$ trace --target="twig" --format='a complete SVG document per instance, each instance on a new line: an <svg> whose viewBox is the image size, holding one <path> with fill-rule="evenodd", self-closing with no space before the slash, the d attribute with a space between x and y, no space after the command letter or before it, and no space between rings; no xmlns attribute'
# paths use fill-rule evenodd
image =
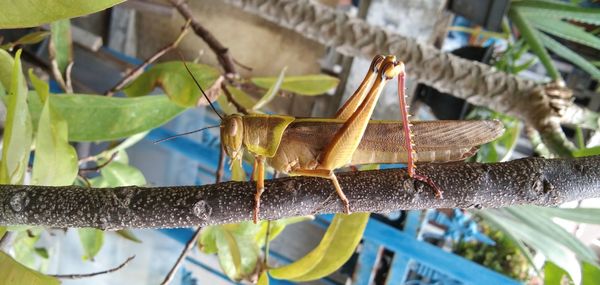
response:
<svg viewBox="0 0 600 285"><path fill-rule="evenodd" d="M185 25L182 27L180 32L177 38L172 42L159 50L147 59L139 66L132 70L119 81L116 85L106 92L106 96L112 97L114 93L120 90L142 74L147 66L153 63L158 59L171 50L177 47L186 34L190 25L190 21L187 21Z"/></svg>
<svg viewBox="0 0 600 285"><path fill-rule="evenodd" d="M198 227L191 238L187 243L181 253L176 262L171 269L161 284L161 285L165 285L170 283L177 272L183 261L191 249L193 248L201 234L201 231L202 227Z"/></svg>
<svg viewBox="0 0 600 285"><path fill-rule="evenodd" d="M249 111L238 102L235 99L231 93L227 88L225 83L222 83L221 88L223 91L229 102L232 103L238 112L239 113L246 115L249 114Z"/></svg>
<svg viewBox="0 0 600 285"><path fill-rule="evenodd" d="M85 168L79 169L79 173L82 174L88 172L96 172L98 171L109 164L110 163L115 159L118 153L119 152L114 152L107 161L101 164L94 166L95 167Z"/></svg>
<svg viewBox="0 0 600 285"><path fill-rule="evenodd" d="M253 69L253 68L238 61L234 58L233 57L233 62L237 65L244 69L248 71L252 71Z"/></svg>
<svg viewBox="0 0 600 285"><path fill-rule="evenodd" d="M47 275L53 277L60 279L79 279L92 277L105 274L111 273L119 270L125 266L132 260L135 258L135 255L126 259L123 263L118 266L111 269L106 270L98 272L83 274L63 274Z"/></svg>
<svg viewBox="0 0 600 285"><path fill-rule="evenodd" d="M196 35L203 39L204 41L214 53L215 53L220 64L223 68L228 79L233 76L237 74L233 60L229 53L229 49L224 46L205 28L195 19L188 5L182 0L168 0L187 21L191 21L191 26L194 31Z"/></svg>
<svg viewBox="0 0 600 285"><path fill-rule="evenodd" d="M571 159L556 159L528 158L493 164L469 163L427 164L420 167L421 174L430 177L446 192L443 200L435 198L434 193L427 185L409 178L405 169L391 169L371 171L345 172L337 174L340 185L350 202L351 210L355 212L386 212L400 210L446 208L495 208L526 204L545 206L555 206L569 201L600 197L600 156ZM57 227L93 227L102 229L195 227L238 222L251 219L256 185L252 182L224 182L217 184L194 186L148 187L130 186L111 188L90 188L71 186L0 185L0 224ZM335 191L330 180L321 178L296 176L267 180L261 203L261 219L274 220L286 217L343 212L344 208L335 195Z"/></svg>

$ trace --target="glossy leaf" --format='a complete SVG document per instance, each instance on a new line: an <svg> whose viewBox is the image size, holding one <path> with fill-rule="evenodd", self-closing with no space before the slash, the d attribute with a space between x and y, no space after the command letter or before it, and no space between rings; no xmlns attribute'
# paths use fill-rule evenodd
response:
<svg viewBox="0 0 600 285"><path fill-rule="evenodd" d="M57 96L48 96L50 88L30 71L30 77L37 91L40 96L46 96L45 103L38 124L36 136L36 148L35 157L33 165L33 172L31 181L33 185L62 186L73 184L78 172L78 163L76 149L68 143L68 127L66 122L58 112L52 108L50 102Z"/></svg>
<svg viewBox="0 0 600 285"><path fill-rule="evenodd" d="M340 83L338 78L322 74L317 74L315 75L293 76L285 77L280 88L283 90L295 93L301 95L320 95L334 88ZM274 77L256 77L251 79L252 83L258 86L266 89L274 85L278 78Z"/></svg>
<svg viewBox="0 0 600 285"><path fill-rule="evenodd" d="M600 9L597 8L583 7L560 1L534 0L530 0L526 1L513 1L511 4L512 7L516 7L526 16L540 16L566 19L591 24L600 25L600 17L597 16L600 14Z"/></svg>
<svg viewBox="0 0 600 285"><path fill-rule="evenodd" d="M54 96L51 105L66 120L69 127L69 141L101 141L118 139L130 136L158 127L167 122L185 110L185 109L173 103L164 95L159 95L136 98L121 98L81 94L56 94L60 96ZM36 94L29 94L30 111L35 124L38 120L43 106Z"/></svg>
<svg viewBox="0 0 600 285"><path fill-rule="evenodd" d="M136 243L142 243L142 241L134 235L132 231L127 229L122 229L124 230L117 230L115 233L120 236L126 239Z"/></svg>
<svg viewBox="0 0 600 285"><path fill-rule="evenodd" d="M332 273L344 264L351 256L361 239L369 217L369 213L355 213L350 215L337 214L332 221L319 245L309 253L300 259L288 265L270 270L271 277L280 279L284 279L301 282L319 279Z"/></svg>
<svg viewBox="0 0 600 285"><path fill-rule="evenodd" d="M16 54L14 61L13 72L6 105L7 113L4 128L2 155L2 160L0 163L0 183L5 184L22 184L28 164L32 139L32 124L30 115L28 111L27 92L27 87L23 75L20 62L21 49ZM6 51L0 50L0 54Z"/></svg>
<svg viewBox="0 0 600 285"><path fill-rule="evenodd" d="M590 33L586 32L584 28L561 20L541 16L533 17L529 16L528 19L535 27L547 33L575 42L597 49L600 49L600 38Z"/></svg>
<svg viewBox="0 0 600 285"><path fill-rule="evenodd" d="M60 72L64 79L65 73L68 65L72 62L73 58L73 51L71 33L71 27L69 19L63 19L51 23L50 27L51 29L51 37L49 49L50 57L51 61L55 61Z"/></svg>
<svg viewBox="0 0 600 285"><path fill-rule="evenodd" d="M46 31L37 31L28 34L24 36L13 42L8 43L6 44L0 45L0 49L3 49L10 50L16 46L19 45L36 44L40 42L50 35L50 32Z"/></svg>
<svg viewBox="0 0 600 285"><path fill-rule="evenodd" d="M274 84L270 85L267 91L252 108L254 110L259 110L272 100L276 95L278 93L283 81L285 76L285 72L287 68L283 68L278 77L273 83Z"/></svg>
<svg viewBox="0 0 600 285"><path fill-rule="evenodd" d="M561 57L567 60L576 65L582 69L596 79L600 79L600 69L599 69L586 59L581 56L577 53L550 37L542 33L538 32L538 36L546 47Z"/></svg>
<svg viewBox="0 0 600 285"><path fill-rule="evenodd" d="M21 0L17 1L7 0L0 0L0 7L4 7L0 12L0 29L32 27L52 22L57 20L77 17L97 12L123 2L125 0L97 0L93 1L83 0Z"/></svg>
<svg viewBox="0 0 600 285"><path fill-rule="evenodd" d="M4 284L16 284L39 285L56 285L60 284L59 280L55 278L47 276L35 271L28 268L20 264L11 257L4 252L0 251L0 275Z"/></svg>
<svg viewBox="0 0 600 285"><path fill-rule="evenodd" d="M79 228L78 232L81 244L83 248L84 256L83 254L83 259L89 260L93 260L96 255L100 250L103 244L104 240L104 232L100 230L93 228Z"/></svg>
<svg viewBox="0 0 600 285"><path fill-rule="evenodd" d="M157 64L153 66L130 84L122 90L128 97L137 97L146 95L151 93L156 87L160 87L172 101L183 107L195 107L200 103L205 101L200 91L188 73L182 62L176 61ZM190 70L205 92L213 85L220 76L219 71L211 66L188 62L187 64Z"/></svg>

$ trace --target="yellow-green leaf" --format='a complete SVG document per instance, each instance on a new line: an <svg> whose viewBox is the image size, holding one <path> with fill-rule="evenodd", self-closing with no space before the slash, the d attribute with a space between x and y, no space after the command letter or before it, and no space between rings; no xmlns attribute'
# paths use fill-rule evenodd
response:
<svg viewBox="0 0 600 285"><path fill-rule="evenodd" d="M121 98L82 94L56 94L60 96L54 96L51 105L66 120L69 127L69 141L101 141L118 139L134 135L160 126L187 109L174 104L164 95L147 96L138 98ZM34 124L38 121L44 106L36 94L30 92L29 97L30 110Z"/></svg>
<svg viewBox="0 0 600 285"><path fill-rule="evenodd" d="M101 188L108 187L115 187L136 185L137 186L144 186L146 182L145 178L142 172L138 169L125 163L118 161L113 161L106 165L100 170L101 176L91 179L90 182L93 187L97 187Z"/></svg>
<svg viewBox="0 0 600 285"><path fill-rule="evenodd" d="M24 36L13 42L8 43L0 46L0 49L5 49L10 50L16 46L17 45L35 44L40 42L45 39L49 34L50 36L50 32L46 31L37 31L28 34Z"/></svg>
<svg viewBox="0 0 600 285"><path fill-rule="evenodd" d="M133 234L132 230L124 229L122 230L118 230L117 229L116 234L128 240L132 241L136 243L142 243L142 241Z"/></svg>
<svg viewBox="0 0 600 285"><path fill-rule="evenodd" d="M231 168L231 180L234 181L247 181L247 178L246 173L242 165L242 159L235 159L232 161Z"/></svg>
<svg viewBox="0 0 600 285"><path fill-rule="evenodd" d="M260 275L258 280L257 285L269 285L269 279L267 271L263 271Z"/></svg>
<svg viewBox="0 0 600 285"><path fill-rule="evenodd" d="M93 228L79 228L78 232L81 244L84 252L83 259L89 260L93 260L96 255L100 250L103 244L104 238L104 232L100 230Z"/></svg>
<svg viewBox="0 0 600 285"><path fill-rule="evenodd" d="M36 185L57 186L72 185L78 173L78 163L76 150L68 143L68 128L67 123L62 117L51 105L51 101L56 96L49 96L49 86L39 79L30 70L30 77L40 97L45 96L45 103L38 124L36 136L36 144L35 159L33 165L32 184Z"/></svg>
<svg viewBox="0 0 600 285"><path fill-rule="evenodd" d="M227 89L230 93L235 101L241 105L243 107L248 110L250 110L256 105L257 101L249 95L243 91L239 89L232 86L226 86ZM237 113L236 109L233 113ZM228 98L224 98L225 101Z"/></svg>
<svg viewBox="0 0 600 285"><path fill-rule="evenodd" d="M67 67L72 61L73 57L73 53L70 20L68 19L63 19L51 23L51 38L49 48L50 59L56 62L58 69L65 80L65 74Z"/></svg>
<svg viewBox="0 0 600 285"><path fill-rule="evenodd" d="M32 125L30 115L28 111L27 94L27 87L23 75L20 62L21 49L15 55L12 78L9 86L9 93L7 100L7 112L3 139L2 158L0 165L0 183L5 184L22 184L25 172L27 168L32 140ZM0 49L1 54L6 52Z"/></svg>
<svg viewBox="0 0 600 285"><path fill-rule="evenodd" d="M153 91L156 87L162 88L172 101L181 106L186 107L195 107L201 102L205 101L200 91L187 71L183 63L179 61L175 61L157 64L153 66L130 84L122 90L128 97L137 97L146 95ZM220 76L220 72L211 66L193 63L187 63L190 70L205 92L213 85Z"/></svg>
<svg viewBox="0 0 600 285"><path fill-rule="evenodd" d="M12 56L7 51L0 49L0 85L2 85L4 89L10 89L14 64L14 60Z"/></svg>
<svg viewBox="0 0 600 285"><path fill-rule="evenodd" d="M220 226L208 226L204 228L203 228L201 232L200 238L198 242L199 247L204 253L209 254L213 254L218 252L217 246L216 243L216 231L219 229L216 229Z"/></svg>
<svg viewBox="0 0 600 285"><path fill-rule="evenodd" d="M339 82L338 78L322 74L318 74L314 75L294 76L286 77L283 81L280 88L283 90L295 93L301 95L320 95L328 91L337 86ZM274 77L257 77L250 80L256 85L263 88L268 88L274 84L278 79Z"/></svg>
<svg viewBox="0 0 600 285"><path fill-rule="evenodd" d="M55 278L47 276L35 271L28 268L20 264L11 257L4 252L0 251L0 276L2 284L16 284L39 285L56 285L60 284L59 280Z"/></svg>
<svg viewBox="0 0 600 285"><path fill-rule="evenodd" d="M349 215L337 214L332 221L319 245L309 253L300 259L288 265L274 269L269 271L271 276L278 279L285 279L300 282L315 280L327 276L332 273L344 264L351 256L362 237L363 232L369 219L369 213L356 213Z"/></svg>
<svg viewBox="0 0 600 285"><path fill-rule="evenodd" d="M0 0L0 29L32 27L37 26L61 19L73 18L100 11L115 5L125 0L96 0L92 1L86 0L20 0L16 1L10 0Z"/></svg>
<svg viewBox="0 0 600 285"><path fill-rule="evenodd" d="M280 88L283 82L285 76L285 72L287 68L283 68L278 77L268 88L267 92L263 95L260 99L252 108L253 110L257 110L263 107L272 100L279 91Z"/></svg>

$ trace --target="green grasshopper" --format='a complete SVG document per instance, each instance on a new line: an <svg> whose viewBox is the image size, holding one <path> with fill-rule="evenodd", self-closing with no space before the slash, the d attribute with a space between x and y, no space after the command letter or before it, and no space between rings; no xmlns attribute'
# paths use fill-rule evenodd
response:
<svg viewBox="0 0 600 285"><path fill-rule="evenodd" d="M255 204L253 218L255 224L259 218L261 195L264 191L265 162L274 169L287 174L318 177L330 179L347 213L351 213L350 204L341 188L334 172L338 168L350 165L390 163L406 163L408 175L412 178L429 184L436 192L436 196L441 198L442 191L431 179L415 172L415 162L446 162L463 160L475 154L479 145L492 141L501 135L505 129L499 121L426 121L409 123L404 91L405 72L404 65L393 56L375 56L366 75L356 91L340 109L334 118L296 118L291 116L255 114L243 115L236 114L223 117L220 126L221 143L225 152L233 161L240 160L245 150L255 157L254 170L256 183ZM382 121L370 120L373 110L385 84L394 77L398 77L400 102L402 121ZM190 74L200 89L204 92L188 68Z"/></svg>

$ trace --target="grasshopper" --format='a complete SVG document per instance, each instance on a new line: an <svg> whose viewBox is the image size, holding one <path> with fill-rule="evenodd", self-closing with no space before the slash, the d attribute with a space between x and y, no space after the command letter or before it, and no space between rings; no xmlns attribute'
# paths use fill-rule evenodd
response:
<svg viewBox="0 0 600 285"><path fill-rule="evenodd" d="M436 192L436 196L441 198L441 191L430 178L415 172L415 162L446 162L462 160L474 155L480 145L493 140L501 135L505 129L499 121L426 121L409 123L404 91L405 70L404 65L393 56L375 56L365 77L356 91L337 112L334 118L296 118L291 116L254 114L244 115L235 114L224 117L220 125L221 144L225 152L233 161L240 160L244 151L250 152L255 157L254 170L256 183L255 204L253 218L255 224L259 218L261 195L264 191L265 163L276 170L287 174L318 177L330 179L344 207L346 213L350 213L350 205L333 171L344 166L377 163L406 163L408 175L412 178L429 184ZM394 77L398 77L400 104L402 121L382 121L370 120L373 110L385 84ZM194 78L195 82L203 93L202 89Z"/></svg>

